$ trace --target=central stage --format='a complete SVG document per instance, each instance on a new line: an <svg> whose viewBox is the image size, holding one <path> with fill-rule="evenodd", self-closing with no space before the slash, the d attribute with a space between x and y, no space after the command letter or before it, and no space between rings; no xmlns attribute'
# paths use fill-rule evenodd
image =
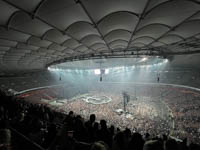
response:
<svg viewBox="0 0 200 150"><path fill-rule="evenodd" d="M103 104L111 102L113 100L109 97L101 94L95 95L97 94L86 94L79 97L80 98L84 101L88 103L95 104Z"/></svg>

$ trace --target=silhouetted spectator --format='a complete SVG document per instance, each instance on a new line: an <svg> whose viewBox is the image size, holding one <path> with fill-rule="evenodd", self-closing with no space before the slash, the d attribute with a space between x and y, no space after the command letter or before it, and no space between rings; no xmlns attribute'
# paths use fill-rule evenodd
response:
<svg viewBox="0 0 200 150"><path fill-rule="evenodd" d="M178 149L178 145L176 141L174 139L170 139L166 141L165 146L165 150L173 150L171 149L177 150Z"/></svg>
<svg viewBox="0 0 200 150"><path fill-rule="evenodd" d="M132 136L132 137L129 143L128 150L143 150L144 141L141 134L137 133L134 133Z"/></svg>
<svg viewBox="0 0 200 150"><path fill-rule="evenodd" d="M104 120L100 120L101 129L99 131L99 135L98 133L99 140L103 141L107 144L108 144L109 147L113 146L112 145L112 138L110 133L107 127L106 121Z"/></svg>

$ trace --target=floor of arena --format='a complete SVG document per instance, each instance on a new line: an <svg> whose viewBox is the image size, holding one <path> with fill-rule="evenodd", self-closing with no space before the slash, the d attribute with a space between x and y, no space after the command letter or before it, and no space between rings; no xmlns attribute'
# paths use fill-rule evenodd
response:
<svg viewBox="0 0 200 150"><path fill-rule="evenodd" d="M173 122L170 118L170 112L166 106L159 100L155 99L152 99L148 97L140 97L134 98L131 96L130 100L126 106L126 111L124 110L124 106L123 95L121 94L90 92L90 93L79 95L70 99L66 100L55 100L51 101L42 99L42 102L47 104L59 111L68 113L71 109L77 114L81 114L84 118L88 119L90 114L95 114L98 121L102 119L105 119L109 125L114 125L120 128L125 128L127 127L136 131L147 132L155 135L165 133L169 133L173 127ZM154 131L155 128L159 130Z"/></svg>
<svg viewBox="0 0 200 150"><path fill-rule="evenodd" d="M67 96L71 94L71 98L64 98L60 96L64 94L64 90L59 88L53 89L46 89L27 92L19 96L26 98L25 99L32 103L37 103L47 105L54 110L68 114L69 111L73 110L75 114L80 115L87 120L90 114L95 114L98 121L102 119L105 119L109 125L114 125L119 128L123 129L127 127L134 131L144 133L148 132L152 135L162 135L163 133L168 134L179 139L184 139L186 136L190 142L200 143L200 103L199 99L200 95L199 91L183 87L159 86L149 86L137 85L136 89L134 85L127 85L126 87L120 86L115 86L118 88L113 88L114 86L108 85L101 87L97 87L87 92L83 92L81 95L78 89L73 89L77 92L75 93L71 90L65 95ZM124 104L123 89L125 89L130 96L130 100L126 106L126 111L124 111ZM53 94L58 92L57 96Z"/></svg>

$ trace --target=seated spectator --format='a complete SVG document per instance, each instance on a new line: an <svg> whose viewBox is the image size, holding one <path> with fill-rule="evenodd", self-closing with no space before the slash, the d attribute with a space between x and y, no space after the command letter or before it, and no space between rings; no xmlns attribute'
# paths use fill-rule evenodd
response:
<svg viewBox="0 0 200 150"><path fill-rule="evenodd" d="M124 132L118 132L114 138L112 146L112 150L126 150L127 146L126 148L125 141Z"/></svg>
<svg viewBox="0 0 200 150"><path fill-rule="evenodd" d="M90 119L86 122L87 126L92 127L93 127L94 121L95 123L96 118L95 114L91 114L90 117Z"/></svg>
<svg viewBox="0 0 200 150"><path fill-rule="evenodd" d="M176 141L174 139L170 139L166 141L165 146L165 150L167 150L176 149L174 150L178 149L178 145Z"/></svg>
<svg viewBox="0 0 200 150"><path fill-rule="evenodd" d="M141 134L137 133L135 133L133 134L128 146L128 150L134 150L132 149L137 150L143 150L144 141Z"/></svg>
<svg viewBox="0 0 200 150"><path fill-rule="evenodd" d="M101 128L99 131L98 135L99 139L99 140L104 141L110 148L112 145L112 138L110 133L107 127L106 121L105 120L101 120L100 122Z"/></svg>

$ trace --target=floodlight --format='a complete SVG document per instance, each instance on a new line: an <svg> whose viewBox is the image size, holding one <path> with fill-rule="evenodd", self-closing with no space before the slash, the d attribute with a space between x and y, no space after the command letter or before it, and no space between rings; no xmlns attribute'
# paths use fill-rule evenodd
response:
<svg viewBox="0 0 200 150"><path fill-rule="evenodd" d="M101 74L101 70L99 69L95 69L94 72L96 75L100 75Z"/></svg>
<svg viewBox="0 0 200 150"><path fill-rule="evenodd" d="M142 58L140 62L143 62L147 60L147 58L145 57L143 58Z"/></svg>
<svg viewBox="0 0 200 150"><path fill-rule="evenodd" d="M105 74L108 74L109 73L109 69L105 69Z"/></svg>
<svg viewBox="0 0 200 150"><path fill-rule="evenodd" d="M162 62L166 63L170 60L166 59Z"/></svg>

